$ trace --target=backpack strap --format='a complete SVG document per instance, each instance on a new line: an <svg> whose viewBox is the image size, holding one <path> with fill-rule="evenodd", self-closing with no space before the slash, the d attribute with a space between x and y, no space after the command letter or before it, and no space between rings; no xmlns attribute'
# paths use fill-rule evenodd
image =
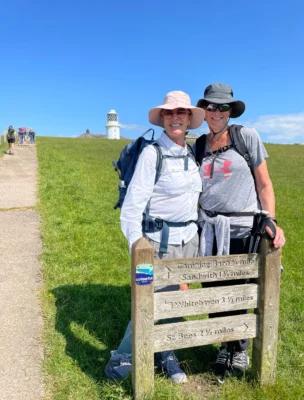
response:
<svg viewBox="0 0 304 400"><path fill-rule="evenodd" d="M162 152L161 147L158 142L154 142L150 144L155 148L157 154L156 167L156 172L154 184L155 185L159 179L160 175L161 175L163 160L163 156ZM150 209L150 198L147 203L145 211L143 215L143 219L142 224L144 228L144 231L148 231L149 224L151 224Z"/></svg>
<svg viewBox="0 0 304 400"><path fill-rule="evenodd" d="M195 145L195 156L196 162L200 165L202 165L202 161L204 157L205 151L206 141L207 135L205 134L203 134L196 140Z"/></svg>
<svg viewBox="0 0 304 400"><path fill-rule="evenodd" d="M232 145L235 149L245 160L247 164L250 169L253 176L254 177L253 167L248 150L245 144L243 137L240 132L243 125L234 125L229 126L229 131ZM197 139L195 144L196 148L195 156L197 162L201 165L205 154L205 150L207 134L203 134Z"/></svg>
<svg viewBox="0 0 304 400"><path fill-rule="evenodd" d="M152 218L150 215L150 198L147 203L145 211L143 215L142 224L142 228L143 232L150 233L159 231L162 229L162 233L160 245L160 253L167 253L168 246L169 228L172 227L182 227L187 226L192 223L197 221L192 220L184 222L172 222L163 220L159 218ZM187 143L187 154L185 155L176 156L164 155L158 142L151 143L155 148L157 152L156 170L155 183L156 184L161 174L162 170L163 159L184 159L184 170L188 170L188 162L189 156L195 163L195 157L194 152L191 146Z"/></svg>
<svg viewBox="0 0 304 400"><path fill-rule="evenodd" d="M248 150L245 144L243 136L241 135L241 131L242 125L231 125L229 129L230 136L232 144L236 151L244 158L247 163L247 164L250 169L253 176L254 177L253 167Z"/></svg>
<svg viewBox="0 0 304 400"><path fill-rule="evenodd" d="M191 145L187 143L187 147L188 155L194 162L196 164L197 164L196 160L196 156L192 146Z"/></svg>
<svg viewBox="0 0 304 400"><path fill-rule="evenodd" d="M184 227L189 225L192 223L197 223L197 221L191 220L184 222L175 222L163 221L162 232L161 240L160 245L160 252L162 253L166 253L168 252L168 248L169 228L172 227Z"/></svg>
<svg viewBox="0 0 304 400"><path fill-rule="evenodd" d="M155 184L156 184L159 179L160 175L161 175L162 167L163 154L162 153L161 147L158 142L153 142L152 144L154 147L156 151L157 155L156 167Z"/></svg>
<svg viewBox="0 0 304 400"><path fill-rule="evenodd" d="M189 169L188 168L188 161L187 156L188 158L188 152L186 156L182 155L183 156L172 156L164 155L161 148L160 144L158 142L154 142L150 144L155 148L157 154L156 167L156 171L155 180L154 184L156 184L160 177L162 170L163 163L163 159L170 158L184 158L185 160L185 170ZM144 215L144 220L150 220L150 216L149 212L150 208L150 199L147 203L146 209ZM193 155L193 150L190 145L188 146L191 148L192 153Z"/></svg>
<svg viewBox="0 0 304 400"><path fill-rule="evenodd" d="M190 158L196 163L194 152L192 147L187 143L187 154L185 155L177 155L179 156L171 155L166 155L162 153L161 147L158 142L155 142L151 144L156 148L157 152L157 159L156 170L155 185L158 180L160 176L162 169L162 161L165 159L184 159L184 170L188 170L189 161L189 157Z"/></svg>

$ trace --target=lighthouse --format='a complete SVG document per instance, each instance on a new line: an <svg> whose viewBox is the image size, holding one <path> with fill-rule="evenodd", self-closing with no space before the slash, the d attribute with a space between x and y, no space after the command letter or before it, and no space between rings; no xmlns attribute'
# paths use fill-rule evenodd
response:
<svg viewBox="0 0 304 400"><path fill-rule="evenodd" d="M107 130L106 137L108 139L120 139L120 126L118 122L118 114L114 111L116 110L110 110L108 114L107 113L107 117L106 132Z"/></svg>

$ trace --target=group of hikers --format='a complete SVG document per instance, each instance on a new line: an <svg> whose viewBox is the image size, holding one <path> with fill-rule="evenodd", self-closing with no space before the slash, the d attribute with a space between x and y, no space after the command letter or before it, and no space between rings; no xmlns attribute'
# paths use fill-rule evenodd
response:
<svg viewBox="0 0 304 400"><path fill-rule="evenodd" d="M32 144L36 143L35 142L36 133L34 129L30 128L20 127L17 133L11 124L6 132L6 135L9 148L7 153L13 155L15 150L14 148L16 141L17 136L18 134L19 144L21 145L29 141L31 145Z"/></svg>
<svg viewBox="0 0 304 400"><path fill-rule="evenodd" d="M245 111L245 102L233 99L233 89L226 84L216 83L206 87L203 98L199 99L196 106L191 105L190 97L182 91L174 91L167 93L162 104L151 109L148 114L150 123L164 129L156 145L149 145L144 148L139 157L121 209L120 221L122 230L128 242L131 253L133 243L143 236L154 246L154 259L183 258L216 255L240 254L256 252L252 239L262 219L264 232L272 238L274 248L281 248L285 243L284 231L277 225L275 210L275 199L273 187L267 168L267 152L256 129L237 125L229 125L230 118L239 118ZM247 370L249 366L248 348L250 340L246 338L221 345L212 367L214 373L221 379L227 375L237 375ZM110 359L105 368L105 375L111 379L124 379L131 372L132 356L132 322L130 321L122 341L116 350L112 350ZM155 362L175 384L186 382L187 377L173 351L165 351L155 355ZM198 138L192 149L186 142L186 136L189 130L199 128L205 119L208 126L209 133ZM247 310L211 314L210 317L214 317L244 314ZM216 286L223 286L248 283L244 280L217 282ZM165 287L155 287L155 291L172 291L186 288L173 285ZM161 151L162 165L160 175L157 170L159 147ZM245 155L240 150L240 142L246 151Z"/></svg>

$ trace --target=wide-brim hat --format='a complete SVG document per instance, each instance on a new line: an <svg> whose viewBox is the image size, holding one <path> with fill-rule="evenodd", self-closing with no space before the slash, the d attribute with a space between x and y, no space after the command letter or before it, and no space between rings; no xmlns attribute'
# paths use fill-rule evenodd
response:
<svg viewBox="0 0 304 400"><path fill-rule="evenodd" d="M150 123L157 126L164 127L163 120L161 114L161 110L164 109L172 110L178 108L183 108L191 110L192 115L190 124L188 129L195 129L199 127L203 123L205 116L205 112L202 108L196 107L191 105L191 101L189 96L185 93L181 91L171 91L165 95L163 104L158 106L151 109L148 114Z"/></svg>
<svg viewBox="0 0 304 400"><path fill-rule="evenodd" d="M197 101L197 107L206 107L209 103L222 104L230 104L232 108L230 116L232 118L236 118L240 116L244 113L245 109L245 103L242 101L233 99L233 92L232 88L225 84L217 83L209 85L205 90L204 93L204 98Z"/></svg>

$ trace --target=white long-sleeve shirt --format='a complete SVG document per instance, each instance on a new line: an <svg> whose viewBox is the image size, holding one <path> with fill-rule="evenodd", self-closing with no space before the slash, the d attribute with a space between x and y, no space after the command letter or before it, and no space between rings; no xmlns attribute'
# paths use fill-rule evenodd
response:
<svg viewBox="0 0 304 400"><path fill-rule="evenodd" d="M202 183L199 173L199 169L195 162L189 157L188 160L188 170L184 171L184 159L163 159L162 172L156 184L155 183L157 156L156 150L153 145L145 147L139 158L122 207L120 219L121 223L121 228L128 241L130 250L133 243L142 236L142 218L148 201L150 200L150 216L154 218L158 217L165 221L176 222L186 222L192 220L197 220L197 206L199 195L202 189ZM184 227L169 227L168 244L179 244L186 243L192 239L197 232L197 228L196 224L192 223ZM173 142L164 132L158 140L164 155L176 156L187 154L187 147L182 147ZM161 231L151 233L146 233L148 237L157 242L161 241Z"/></svg>

